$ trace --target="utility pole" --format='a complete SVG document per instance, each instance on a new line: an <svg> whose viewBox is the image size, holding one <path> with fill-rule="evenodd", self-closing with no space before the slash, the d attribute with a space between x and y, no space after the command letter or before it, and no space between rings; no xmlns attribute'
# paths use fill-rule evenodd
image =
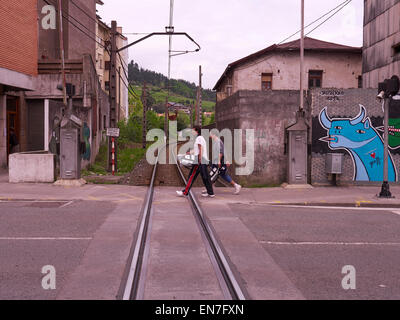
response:
<svg viewBox="0 0 400 320"><path fill-rule="evenodd" d="M172 32L174 31L173 22L173 16L174 0L170 0L170 16L169 25L167 31ZM169 38L169 49L168 54L169 58L168 67L168 80L170 79L171 69L171 60L172 42L172 35L170 35Z"/></svg>
<svg viewBox="0 0 400 320"><path fill-rule="evenodd" d="M301 0L301 29L300 50L300 112L302 113L304 109L304 0Z"/></svg>
<svg viewBox="0 0 400 320"><path fill-rule="evenodd" d="M62 0L58 0L59 12L59 31L60 45L61 65L62 76L63 86L63 101L64 105L67 105L66 83L65 68L65 61L64 42L63 29L62 8Z"/></svg>
<svg viewBox="0 0 400 320"><path fill-rule="evenodd" d="M142 133L142 146L144 150L146 147L147 126L147 99L146 82L144 82L142 96L143 114Z"/></svg>
<svg viewBox="0 0 400 320"><path fill-rule="evenodd" d="M193 119L194 121L193 117L193 113L194 107L191 103L190 108L190 124L192 129L194 126Z"/></svg>
<svg viewBox="0 0 400 320"><path fill-rule="evenodd" d="M116 43L117 31L117 22L112 20L111 25L111 55L110 60L109 83L109 99L110 103L109 120L109 128L117 128L117 117L116 94L116 61L117 47ZM112 169L112 140L109 136L108 163L108 168L110 172ZM115 148L115 171L117 171L117 148Z"/></svg>
<svg viewBox="0 0 400 320"><path fill-rule="evenodd" d="M167 140L168 138L168 121L169 111L168 102L169 104L168 100L168 96L166 97L165 112L164 127L164 131L166 138ZM165 143L167 142L166 140Z"/></svg>
<svg viewBox="0 0 400 320"><path fill-rule="evenodd" d="M202 68L203 67L199 66L199 85L197 94L196 113L196 125L201 126L202 126Z"/></svg>
<svg viewBox="0 0 400 320"><path fill-rule="evenodd" d="M117 107L118 109L117 115L117 120L119 123L120 119L121 103L121 67L119 67L118 73L119 77L118 90L118 103ZM128 82L129 84L129 79Z"/></svg>
<svg viewBox="0 0 400 320"><path fill-rule="evenodd" d="M164 131L167 138L165 139L168 139L168 129L169 117L168 119L169 113L169 105L168 107L169 102L170 86L171 66L171 62L172 40L172 34L170 34L169 36L169 40L168 61L168 84L165 111ZM174 0L170 0L170 13L169 26L165 28L167 33L172 33L174 32L173 21L173 14Z"/></svg>

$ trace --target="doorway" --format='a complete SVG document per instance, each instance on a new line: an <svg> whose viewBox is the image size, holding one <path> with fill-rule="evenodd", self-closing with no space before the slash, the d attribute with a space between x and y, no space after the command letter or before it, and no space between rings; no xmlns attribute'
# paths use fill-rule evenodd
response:
<svg viewBox="0 0 400 320"><path fill-rule="evenodd" d="M15 133L16 139L19 145L20 138L19 113L19 99L16 97L7 97L7 109L6 113L7 133L7 165L8 163L9 154L16 150L14 149L16 148L12 148L10 142L10 136L12 131Z"/></svg>

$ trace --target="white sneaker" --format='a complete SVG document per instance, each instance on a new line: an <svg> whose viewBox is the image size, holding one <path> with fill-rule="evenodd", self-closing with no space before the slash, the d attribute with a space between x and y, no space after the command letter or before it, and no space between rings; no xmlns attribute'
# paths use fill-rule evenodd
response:
<svg viewBox="0 0 400 320"><path fill-rule="evenodd" d="M234 194L237 195L240 193L242 187L240 185L236 184L235 186L235 190Z"/></svg>
<svg viewBox="0 0 400 320"><path fill-rule="evenodd" d="M182 197L184 197L185 196L183 192L184 191L176 191L177 196Z"/></svg>
<svg viewBox="0 0 400 320"><path fill-rule="evenodd" d="M213 198L215 197L215 194L210 195L207 193L202 193L203 198L204 197L208 197Z"/></svg>
<svg viewBox="0 0 400 320"><path fill-rule="evenodd" d="M207 194L208 193L206 189L205 188L202 192L202 194Z"/></svg>

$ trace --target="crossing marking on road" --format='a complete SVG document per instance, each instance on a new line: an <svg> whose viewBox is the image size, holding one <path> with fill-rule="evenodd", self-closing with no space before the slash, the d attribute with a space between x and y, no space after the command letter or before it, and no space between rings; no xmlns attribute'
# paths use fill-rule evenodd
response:
<svg viewBox="0 0 400 320"><path fill-rule="evenodd" d="M276 205L276 207L286 207L293 208L322 209L340 210L344 210L373 211L386 211L391 212L398 211L399 216L400 214L399 208L392 208L372 207L354 207L334 206L311 206L299 205Z"/></svg>
<svg viewBox="0 0 400 320"><path fill-rule="evenodd" d="M363 245L369 246L367 245L376 246L400 246L400 243L388 242L288 242L270 241L266 241L262 240L258 242L262 243L260 244L279 245L332 245L353 246L365 246Z"/></svg>
<svg viewBox="0 0 400 320"><path fill-rule="evenodd" d="M65 204L59 207L60 208L64 208L72 204L73 202L74 204L74 201L70 201Z"/></svg>
<svg viewBox="0 0 400 320"><path fill-rule="evenodd" d="M36 240L91 240L94 238L90 237L0 237L0 241L8 241L13 240L11 241L18 240L29 240L27 241Z"/></svg>
<svg viewBox="0 0 400 320"><path fill-rule="evenodd" d="M400 215L400 210L396 210L394 211L391 212L398 215Z"/></svg>

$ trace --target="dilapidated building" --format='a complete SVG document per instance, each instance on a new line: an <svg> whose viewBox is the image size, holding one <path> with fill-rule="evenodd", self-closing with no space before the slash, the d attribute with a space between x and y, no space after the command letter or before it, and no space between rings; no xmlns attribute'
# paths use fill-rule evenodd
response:
<svg viewBox="0 0 400 320"><path fill-rule="evenodd" d="M217 91L217 101L220 101L240 90L255 90L259 91L272 90L298 90L300 79L299 63L300 47L300 39L290 42L271 46L229 64L213 89ZM308 89L317 88L357 88L362 86L362 48L337 44L306 37L304 42L305 50L304 66L305 70L304 83L308 84Z"/></svg>
<svg viewBox="0 0 400 320"><path fill-rule="evenodd" d="M400 76L400 0L364 0L364 34L363 57L363 86L366 88L378 88L378 83L394 75Z"/></svg>
<svg viewBox="0 0 400 320"><path fill-rule="evenodd" d="M82 123L82 131L81 141L83 145L81 159L82 167L94 161L104 137L104 129L109 126L110 102L108 93L103 89L97 73L96 45L106 46L106 41L99 41L96 33L98 21L96 14L96 6L103 3L99 0L62 0L62 25L60 25L58 2L47 0L28 0L23 2L1 1L0 6L0 24L2 45L0 49L0 166L7 167L9 152L48 152L58 154L60 150L60 123L66 111L66 106L63 102L63 91L58 88L64 83L61 69L65 70L65 82L74 86L73 103L73 112ZM10 143L11 133L15 134L19 149L13 148ZM64 49L64 68L62 62L62 44Z"/></svg>

